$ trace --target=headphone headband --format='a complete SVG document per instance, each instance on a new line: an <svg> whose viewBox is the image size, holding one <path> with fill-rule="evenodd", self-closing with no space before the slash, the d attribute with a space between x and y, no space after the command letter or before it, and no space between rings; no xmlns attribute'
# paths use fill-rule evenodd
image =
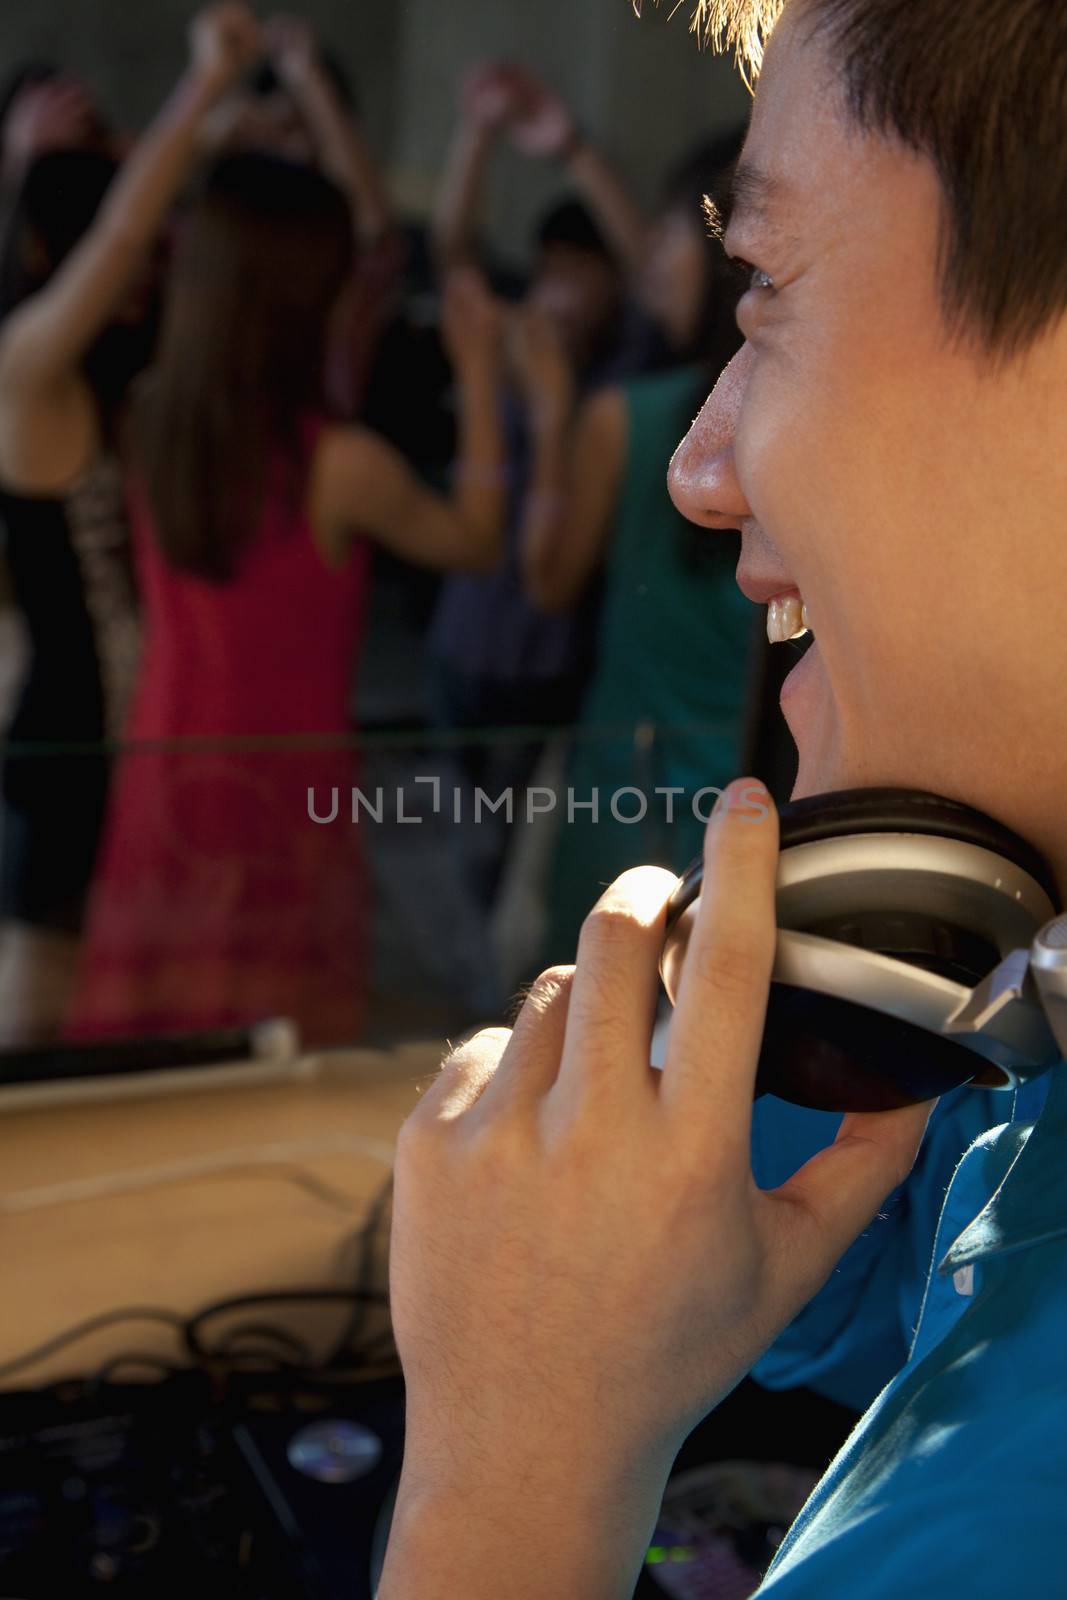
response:
<svg viewBox="0 0 1067 1600"><path fill-rule="evenodd" d="M952 839L986 849L1006 858L1033 878L1056 905L1060 895L1051 869L1036 849L1012 830L966 804L921 791L882 788L844 790L790 802L779 808L781 848L847 835L882 833L910 833Z"/></svg>

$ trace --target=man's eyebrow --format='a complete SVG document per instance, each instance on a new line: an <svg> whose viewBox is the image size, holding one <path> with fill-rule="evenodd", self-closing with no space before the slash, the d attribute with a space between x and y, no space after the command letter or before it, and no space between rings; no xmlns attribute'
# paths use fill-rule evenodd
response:
<svg viewBox="0 0 1067 1600"><path fill-rule="evenodd" d="M787 194L787 187L780 178L748 162L740 161L733 174L722 224L724 232L734 221L751 220L773 224Z"/></svg>

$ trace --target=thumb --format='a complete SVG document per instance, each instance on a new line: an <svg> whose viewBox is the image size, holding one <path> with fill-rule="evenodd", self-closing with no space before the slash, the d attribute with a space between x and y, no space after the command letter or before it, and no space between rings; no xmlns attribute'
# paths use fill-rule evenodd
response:
<svg viewBox="0 0 1067 1600"><path fill-rule="evenodd" d="M794 1176L766 1197L792 1211L788 1257L802 1277L817 1276L820 1283L876 1214L890 1193L905 1181L913 1166L936 1100L878 1113L856 1113L845 1116L834 1143L811 1158Z"/></svg>

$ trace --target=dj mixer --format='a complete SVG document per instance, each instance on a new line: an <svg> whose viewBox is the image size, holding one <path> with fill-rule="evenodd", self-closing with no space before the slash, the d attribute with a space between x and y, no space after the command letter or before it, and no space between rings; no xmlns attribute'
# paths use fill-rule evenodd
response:
<svg viewBox="0 0 1067 1600"><path fill-rule="evenodd" d="M0 1596L5 1600L85 1600L105 1595L139 1600L174 1595L215 1600L372 1600L372 1563L380 1563L402 1450L403 1396L399 1378L330 1388L312 1382L293 1388L247 1375L226 1378L223 1393L209 1376L192 1371L149 1384L74 1383L0 1396Z"/></svg>

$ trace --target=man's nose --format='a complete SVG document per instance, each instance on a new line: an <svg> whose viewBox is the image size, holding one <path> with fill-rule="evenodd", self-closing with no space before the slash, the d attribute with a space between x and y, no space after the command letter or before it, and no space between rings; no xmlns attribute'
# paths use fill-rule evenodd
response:
<svg viewBox="0 0 1067 1600"><path fill-rule="evenodd" d="M734 436L753 357L747 343L723 371L714 389L673 458L668 477L669 492L677 509L692 522L710 528L738 528L752 514L735 473Z"/></svg>

